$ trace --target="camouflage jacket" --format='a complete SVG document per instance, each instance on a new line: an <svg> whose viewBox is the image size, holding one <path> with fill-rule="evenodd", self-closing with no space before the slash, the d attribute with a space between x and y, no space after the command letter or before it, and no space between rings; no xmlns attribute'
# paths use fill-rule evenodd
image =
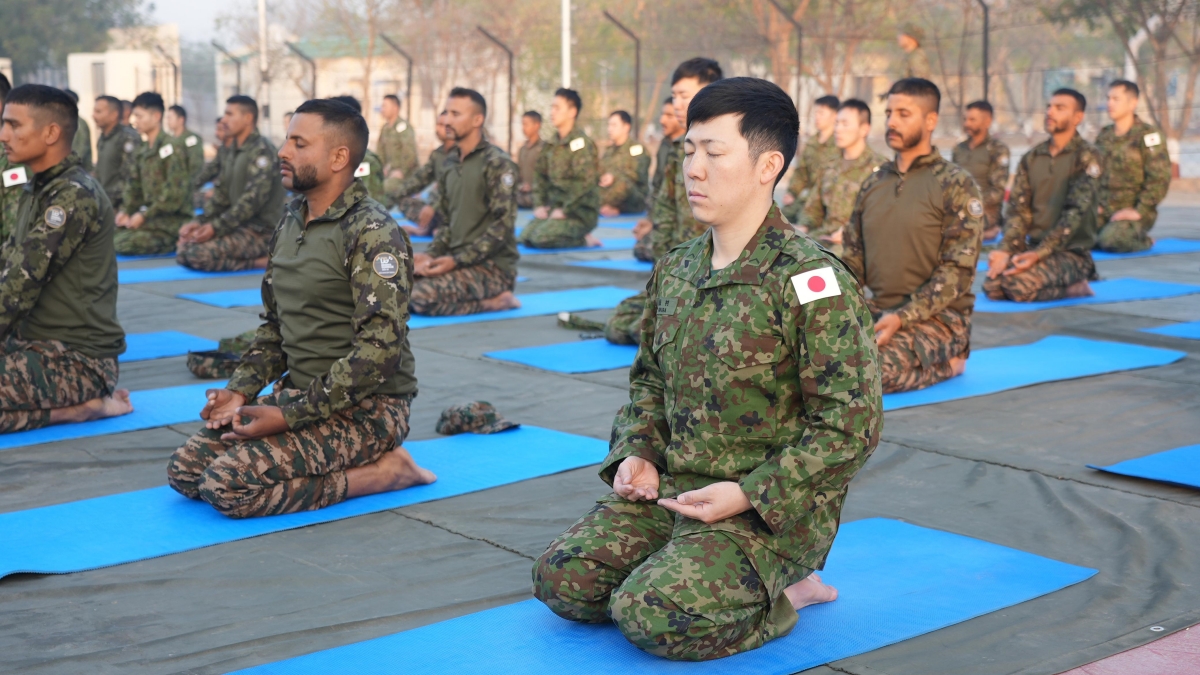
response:
<svg viewBox="0 0 1200 675"><path fill-rule="evenodd" d="M621 145L607 148L600 162L600 175L611 174L615 180L610 187L600 187L601 203L620 208L624 211L637 212L645 201L649 183L650 156L646 152L644 146L631 138Z"/></svg>
<svg viewBox="0 0 1200 675"><path fill-rule="evenodd" d="M807 140L794 169L787 190L797 201L805 202L811 188L817 184L824 168L827 163L840 159L840 151L836 146L832 133L826 141L821 142L817 133Z"/></svg>
<svg viewBox="0 0 1200 675"><path fill-rule="evenodd" d="M23 192L23 187L32 177L31 169L23 165L10 163L5 153L0 150L0 170L3 180L0 184L0 248L2 248L10 233L16 220L20 197Z"/></svg>
<svg viewBox="0 0 1200 675"><path fill-rule="evenodd" d="M655 261L660 258L673 248L700 235L707 230L707 226L701 226L694 218L684 184L683 162L684 158L683 136L673 142L675 144L664 169L663 180L650 212L650 218L652 225L650 244Z"/></svg>
<svg viewBox="0 0 1200 675"><path fill-rule="evenodd" d="M660 258L647 288L648 298L642 322L643 337L630 373L630 402L616 414L609 453L599 473L610 485L620 462L635 455L655 464L660 474L660 495L667 497L722 481L737 481L753 507L748 512L711 524L676 515L675 536L715 530L731 533L753 559L765 548L803 567L821 569L835 535L848 484L879 443L883 417L880 376L871 315L852 275L836 258L788 225L775 207L736 261L721 270L711 270L712 234L706 233ZM827 292L803 301L798 290Z"/></svg>
<svg viewBox="0 0 1200 675"><path fill-rule="evenodd" d="M97 143L97 158L95 166L95 175L103 187L114 209L120 209L125 186L133 163L135 152L142 143L141 139L137 132L128 126L118 124L111 132L101 135Z"/></svg>
<svg viewBox="0 0 1200 675"><path fill-rule="evenodd" d="M647 197L647 210L650 211L653 207L657 195L663 182L667 165L673 152L675 147L673 139L664 136L658 147L656 154L653 178L652 177L649 193Z"/></svg>
<svg viewBox="0 0 1200 675"><path fill-rule="evenodd" d="M211 222L218 237L227 235L242 227L248 227L260 233L271 233L283 212L284 190L282 186L276 149L268 140L255 131L249 135L244 143L230 148L221 166L221 173L214 183L214 193L203 217L203 222Z"/></svg>
<svg viewBox="0 0 1200 675"><path fill-rule="evenodd" d="M925 320L948 308L969 315L975 303L971 289L982 243L983 209L975 181L965 169L944 159L935 146L930 153L916 159L905 174L900 173L895 161L888 161L864 181L844 232L842 261L872 293L871 305L874 313L885 311L896 314L905 326Z"/></svg>
<svg viewBox="0 0 1200 675"><path fill-rule="evenodd" d="M556 132L555 139L547 142L538 159L533 195L534 206L543 206L549 209L561 208L567 219L576 220L592 228L598 223L600 199L600 190L597 183L599 177L598 150L593 141L577 126L564 138Z"/></svg>
<svg viewBox="0 0 1200 675"><path fill-rule="evenodd" d="M920 78L932 80L932 70L929 59L923 48L918 47L912 51L905 54L904 59L905 70L903 77L910 78Z"/></svg>
<svg viewBox="0 0 1200 675"><path fill-rule="evenodd" d="M412 252L408 238L380 204L369 198L361 181L355 180L324 214L305 224L308 203L302 195L290 203L271 241L271 255L262 284L263 322L226 387L252 400L262 388L288 373L289 385L305 390L304 395L283 406L283 416L292 430L352 407L373 394L410 395L416 392L415 370L408 341L409 302L413 277Z"/></svg>
<svg viewBox="0 0 1200 675"><path fill-rule="evenodd" d="M438 171L448 155L450 149L446 146L439 146L432 151L424 164L414 171L407 173L403 179L388 178L385 182L384 189L388 200L395 202L419 193L432 183L436 182Z"/></svg>
<svg viewBox="0 0 1200 675"><path fill-rule="evenodd" d="M989 135L983 144L975 148L970 147L970 138L955 146L951 160L969 171L978 184L985 213L990 224L999 226L1000 222L1001 210L1010 173L1010 151L1008 146L994 137Z"/></svg>
<svg viewBox="0 0 1200 675"><path fill-rule="evenodd" d="M1104 170L1099 180L1098 204L1102 222L1106 222L1116 211L1125 208L1135 208L1144 222L1152 223L1157 215L1157 207L1167 194L1171 178L1171 163L1166 147L1166 140L1159 129L1136 117L1133 126L1124 136L1116 136L1113 124L1103 128L1097 137L1094 144L1104 160Z"/></svg>
<svg viewBox="0 0 1200 675"><path fill-rule="evenodd" d="M361 180L368 191L370 197L382 203L386 200L384 193L384 166L379 155L368 149L354 175Z"/></svg>
<svg viewBox="0 0 1200 675"><path fill-rule="evenodd" d="M1063 250L1088 251L1093 247L1096 234L1096 213L1099 182L1103 165L1099 152L1077 133L1056 157L1051 157L1049 139L1030 149L1020 160L1009 199L1009 208L1001 248L1011 254L1033 249L1043 259L1052 253ZM1057 165L1061 171L1061 179L1054 169ZM1070 165L1062 165L1060 160L1066 160Z"/></svg>
<svg viewBox="0 0 1200 675"><path fill-rule="evenodd" d="M140 210L146 218L165 216L190 216L193 211L191 206L192 194L188 160L183 142L160 131L153 143L145 143L136 151L123 195L121 210L132 215Z"/></svg>
<svg viewBox="0 0 1200 675"><path fill-rule="evenodd" d="M848 161L840 158L827 163L805 202L805 206L796 224L806 228L810 237L816 238L834 233L846 225L854 208L856 198L864 180L880 168L887 159L867 146L858 159Z"/></svg>
<svg viewBox="0 0 1200 675"><path fill-rule="evenodd" d="M398 119L394 124L387 124L382 128L377 144L377 153L383 168L381 178L385 178L392 170L401 170L406 177L418 168L417 144L414 131L405 120Z"/></svg>
<svg viewBox="0 0 1200 675"><path fill-rule="evenodd" d="M193 185L196 179L205 167L204 154L204 143L199 135L185 128L182 134L176 137L183 150L190 178L189 183Z"/></svg>
<svg viewBox="0 0 1200 675"><path fill-rule="evenodd" d="M479 145L464 159L457 146L451 148L439 171L437 183L439 199L436 207L447 226L440 227L426 252L433 257L451 255L459 267L469 267L492 259L501 268L515 276L518 257L515 229L517 212L516 189L519 169L507 153L483 139Z"/></svg>
<svg viewBox="0 0 1200 675"><path fill-rule="evenodd" d="M72 142L72 152L76 154L81 160L81 167L86 171L90 173L94 168L90 126L84 119L80 118L78 122L77 130Z"/></svg>
<svg viewBox="0 0 1200 675"><path fill-rule="evenodd" d="M213 161L205 163L202 168L193 180L193 190L201 190L207 183L213 182L219 177L223 163L231 153L231 147L226 145L217 146L216 154Z"/></svg>

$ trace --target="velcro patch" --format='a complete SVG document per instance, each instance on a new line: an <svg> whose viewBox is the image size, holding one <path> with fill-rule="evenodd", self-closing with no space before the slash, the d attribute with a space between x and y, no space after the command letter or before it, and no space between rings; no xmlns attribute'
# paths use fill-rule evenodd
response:
<svg viewBox="0 0 1200 675"><path fill-rule="evenodd" d="M972 198L968 203L968 213L973 217L977 218L983 215L983 208L980 200Z"/></svg>
<svg viewBox="0 0 1200 675"><path fill-rule="evenodd" d="M1086 172L1090 177L1094 178L1098 178L1101 174L1101 169L1098 163L1093 162L1088 165Z"/></svg>
<svg viewBox="0 0 1200 675"><path fill-rule="evenodd" d="M401 121L396 124L394 128L397 133L402 133L407 130L408 126L405 121Z"/></svg>
<svg viewBox="0 0 1200 675"><path fill-rule="evenodd" d="M587 142L582 138L576 138L569 143L569 147L572 152L578 151L584 148Z"/></svg>
<svg viewBox="0 0 1200 675"><path fill-rule="evenodd" d="M3 179L3 186L7 188L16 185L27 183L28 179L26 168L22 166L18 166L9 169L4 172Z"/></svg>
<svg viewBox="0 0 1200 675"><path fill-rule="evenodd" d="M791 280L801 305L807 304L816 300L840 295L841 291L833 270L830 266L792 276Z"/></svg>
<svg viewBox="0 0 1200 675"><path fill-rule="evenodd" d="M256 161L256 166L260 169L266 169L269 164L269 159L265 156L259 156Z"/></svg>
<svg viewBox="0 0 1200 675"><path fill-rule="evenodd" d="M387 252L377 254L372 263L372 267L377 275L385 279L390 279L396 276L399 271L399 262L394 254Z"/></svg>
<svg viewBox="0 0 1200 675"><path fill-rule="evenodd" d="M512 173L506 173L502 176L501 181L505 187L510 188L514 185L515 179Z"/></svg>
<svg viewBox="0 0 1200 675"><path fill-rule="evenodd" d="M66 211L63 207L56 205L52 205L44 212L44 221L47 226L55 230L65 224L67 217Z"/></svg>
<svg viewBox="0 0 1200 675"><path fill-rule="evenodd" d="M1151 148L1162 144L1161 133L1155 132L1144 136L1144 142L1146 146Z"/></svg>
<svg viewBox="0 0 1200 675"><path fill-rule="evenodd" d="M644 147L640 144L636 144L631 146L629 151L631 156L635 157L640 156L644 153Z"/></svg>
<svg viewBox="0 0 1200 675"><path fill-rule="evenodd" d="M190 148L195 146L200 140L194 135L192 135L185 139L185 146Z"/></svg>
<svg viewBox="0 0 1200 675"><path fill-rule="evenodd" d="M357 167L354 173L354 177L365 177L371 175L370 167L368 162L364 161Z"/></svg>
<svg viewBox="0 0 1200 675"><path fill-rule="evenodd" d="M161 147L158 154L161 159L165 159L173 154L173 146L170 144L166 144Z"/></svg>

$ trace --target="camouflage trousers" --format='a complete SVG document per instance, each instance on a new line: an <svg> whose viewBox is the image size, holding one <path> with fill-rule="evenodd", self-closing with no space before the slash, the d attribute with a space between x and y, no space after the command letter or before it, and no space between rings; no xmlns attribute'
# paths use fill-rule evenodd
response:
<svg viewBox="0 0 1200 675"><path fill-rule="evenodd" d="M196 270L213 272L250 270L256 268L256 260L269 255L270 234L260 233L248 227L240 227L228 235L213 238L206 242L186 245L177 254L177 264Z"/></svg>
<svg viewBox="0 0 1200 675"><path fill-rule="evenodd" d="M532 209L534 206L533 201L532 192L527 192L517 191L517 203L519 208L526 209Z"/></svg>
<svg viewBox="0 0 1200 675"><path fill-rule="evenodd" d="M9 337L3 341L0 356L0 433L14 432L47 426L50 422L51 410L77 405L93 399L111 395L115 389L118 378L118 363L116 358L98 358L90 357L69 348L59 341L30 341Z"/></svg>
<svg viewBox="0 0 1200 675"><path fill-rule="evenodd" d="M612 185L606 188L600 187L601 204L611 206L618 209L621 214L633 214L640 213L646 210L646 193L637 185L627 180L617 178Z"/></svg>
<svg viewBox="0 0 1200 675"><path fill-rule="evenodd" d="M955 376L949 360L958 357L964 357L969 354L970 316L948 309L926 320L906 326L897 332L887 344L879 348L883 392L890 393L922 389Z"/></svg>
<svg viewBox="0 0 1200 675"><path fill-rule="evenodd" d="M175 253L180 228L188 220L187 216L176 215L148 218L138 229L117 228L114 237L114 244L117 255L145 255Z"/></svg>
<svg viewBox="0 0 1200 675"><path fill-rule="evenodd" d="M633 254L635 259L645 262L654 262L655 260L652 237L654 232L649 232L637 240L633 249Z"/></svg>
<svg viewBox="0 0 1200 675"><path fill-rule="evenodd" d="M457 268L447 273L432 277L415 277L409 306L414 314L438 316L475 314L486 311L481 302L515 288L516 275L502 269L490 260L480 264L463 268Z"/></svg>
<svg viewBox="0 0 1200 675"><path fill-rule="evenodd" d="M1155 218L1145 219L1137 220L1125 220L1111 221L1103 225L1099 230L1095 248L1103 251L1115 253L1129 253L1147 250L1152 247L1152 242L1148 234L1155 222Z"/></svg>
<svg viewBox="0 0 1200 675"><path fill-rule="evenodd" d="M642 319L648 297L647 292L643 291L621 301L605 324L604 331L605 336L608 341L615 344L640 345Z"/></svg>
<svg viewBox="0 0 1200 675"><path fill-rule="evenodd" d="M797 622L797 613L783 594L783 589L806 578L812 571L772 555L769 564L775 567L762 576L736 536L721 531L672 536L676 515L651 502L628 502L611 495L559 536L533 565L533 594L554 612L567 620L589 623L613 621L628 640L642 650L668 659L693 661L715 659L753 649L790 632Z"/></svg>
<svg viewBox="0 0 1200 675"><path fill-rule="evenodd" d="M533 248L578 248L586 245L585 236L597 228L595 223L588 225L577 219L551 219L535 219L526 224L518 236L519 242Z"/></svg>
<svg viewBox="0 0 1200 675"><path fill-rule="evenodd" d="M320 509L344 501L348 491L347 470L368 465L401 444L407 435L411 396L372 395L353 407L334 414L327 419L276 435L245 441L226 441L219 438L227 429L201 429L173 454L167 466L167 481L174 490L191 499L202 499L224 515L234 518L256 517ZM302 390L282 389L256 400L255 405L283 405L301 395Z"/></svg>
<svg viewBox="0 0 1200 675"><path fill-rule="evenodd" d="M993 300L1011 300L1017 302L1033 302L1055 300L1065 297L1067 288L1073 284L1095 278L1095 266L1089 252L1059 251L1049 255L1025 272L1010 276L1000 276L994 279L984 279L983 290Z"/></svg>

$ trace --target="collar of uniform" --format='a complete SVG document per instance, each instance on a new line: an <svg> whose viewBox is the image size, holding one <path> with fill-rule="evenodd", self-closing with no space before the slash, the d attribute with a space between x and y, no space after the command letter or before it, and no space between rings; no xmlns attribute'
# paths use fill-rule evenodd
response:
<svg viewBox="0 0 1200 675"><path fill-rule="evenodd" d="M1082 137L1077 130L1072 138L1060 152L1059 154L1068 153L1077 149L1083 141ZM1050 155L1050 150L1052 138L1048 138L1033 148L1032 152L1040 154Z"/></svg>
<svg viewBox="0 0 1200 675"><path fill-rule="evenodd" d="M474 155L487 150L492 145L485 139L481 139L479 143L473 151L464 157L461 154L461 150L457 145L453 146L448 156L449 159L453 159L455 161L464 162L469 158Z"/></svg>
<svg viewBox="0 0 1200 675"><path fill-rule="evenodd" d="M246 139L244 143L238 144L235 138L233 146L236 151L253 145L260 137L258 130L252 130L251 134Z"/></svg>
<svg viewBox="0 0 1200 675"><path fill-rule="evenodd" d="M318 222L339 221L362 200L368 197L367 189L361 180L355 179L345 191L335 199L325 213L318 217L312 219L309 224ZM288 209L302 227L306 227L303 214L307 211L307 196L301 195L288 205Z"/></svg>
<svg viewBox="0 0 1200 675"><path fill-rule="evenodd" d="M907 172L902 174L899 170L898 166L898 162L896 158L887 161L880 166L880 171L888 171L902 176L910 174L914 171L939 162L945 161L936 146L931 146L931 152L915 159L910 166Z"/></svg>
<svg viewBox="0 0 1200 675"><path fill-rule="evenodd" d="M791 226L783 220L778 206L773 203L764 221L735 261L720 270L711 271L711 261L713 246L711 228L702 237L702 244L694 246L680 261L671 272L675 276L688 280L699 288L710 288L731 284L761 285L789 237L794 237L795 233ZM707 274L709 278L700 283L700 278Z"/></svg>
<svg viewBox="0 0 1200 675"><path fill-rule="evenodd" d="M50 168L40 173L36 173L31 181L27 185L27 189L36 191L42 189L49 183L54 180L73 167L80 166L81 162L80 158L75 152L71 152L64 160Z"/></svg>
<svg viewBox="0 0 1200 675"><path fill-rule="evenodd" d="M560 136L556 130L556 143L560 145L564 145L577 138L585 136L577 123L568 135L564 137Z"/></svg>

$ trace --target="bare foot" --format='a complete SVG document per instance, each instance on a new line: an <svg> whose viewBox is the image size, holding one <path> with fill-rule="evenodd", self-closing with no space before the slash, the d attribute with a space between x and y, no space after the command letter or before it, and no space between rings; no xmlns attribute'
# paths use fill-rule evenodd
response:
<svg viewBox="0 0 1200 675"><path fill-rule="evenodd" d="M802 581L785 588L785 595L797 611L810 605L834 601L838 596L838 591L833 587L823 583L818 574L814 573Z"/></svg>
<svg viewBox="0 0 1200 675"><path fill-rule="evenodd" d="M967 359L962 357L955 357L950 359L950 364L952 368L953 376L960 376L965 372L967 361Z"/></svg>
<svg viewBox="0 0 1200 675"><path fill-rule="evenodd" d="M414 486L434 483L438 479L432 472L417 465L409 453L401 446L381 456L374 464L352 468L346 473L348 485L347 497L355 497L403 489Z"/></svg>
<svg viewBox="0 0 1200 675"><path fill-rule="evenodd" d="M1089 283L1085 280L1073 284L1066 289L1065 293L1065 297L1070 298L1078 298L1094 296L1094 292L1090 287Z"/></svg>
<svg viewBox="0 0 1200 675"><path fill-rule="evenodd" d="M521 308L521 303L511 291L506 291L498 295L481 301L481 305L488 311L500 311Z"/></svg>
<svg viewBox="0 0 1200 675"><path fill-rule="evenodd" d="M620 213L618 209L614 207L608 205L604 205L600 207L599 212L601 216L610 217L614 217L619 215Z"/></svg>
<svg viewBox="0 0 1200 675"><path fill-rule="evenodd" d="M133 412L133 407L129 398L129 391L125 389L115 390L112 396L92 399L81 404L51 410L50 424L83 422L124 415Z"/></svg>
<svg viewBox="0 0 1200 675"><path fill-rule="evenodd" d="M600 239L589 233L585 237L585 242L586 246L591 247L601 247L604 245Z"/></svg>

